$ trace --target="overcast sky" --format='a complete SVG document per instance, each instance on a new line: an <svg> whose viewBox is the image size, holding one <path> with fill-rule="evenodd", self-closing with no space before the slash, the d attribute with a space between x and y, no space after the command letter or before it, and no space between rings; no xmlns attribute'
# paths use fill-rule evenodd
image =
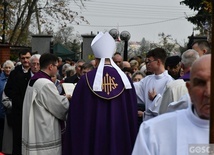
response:
<svg viewBox="0 0 214 155"><path fill-rule="evenodd" d="M171 35L173 39L177 39L179 43L183 44L184 41L188 41L187 37L192 34L194 25L187 21L184 17L190 16L195 14L194 12L184 5L180 5L180 0L116 0L91 0L84 3L86 7L80 10L78 6L71 4L73 9L79 12L89 21L90 25L83 23L79 25L71 24L80 34L89 34L92 30L95 34L99 31L108 31L113 28L117 28L121 32L125 30L130 32L131 36L131 41L141 41L143 37L147 40L154 42L158 42L159 40L158 34L163 32L167 35Z"/></svg>

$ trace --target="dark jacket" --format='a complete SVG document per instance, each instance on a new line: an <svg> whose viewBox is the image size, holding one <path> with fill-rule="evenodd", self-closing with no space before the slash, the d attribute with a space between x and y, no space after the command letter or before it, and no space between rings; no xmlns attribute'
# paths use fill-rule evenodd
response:
<svg viewBox="0 0 214 155"><path fill-rule="evenodd" d="M17 110L15 113L20 113L21 115L22 109L22 108L24 97L28 82L31 77L31 74L29 70L27 73L25 73L23 72L22 67L21 65L17 66L16 66L14 70L10 73L7 83L5 87L5 92L6 96L7 96L11 99L12 99L13 108Z"/></svg>
<svg viewBox="0 0 214 155"><path fill-rule="evenodd" d="M79 80L79 76L78 78L77 74L72 75L74 76L68 77L63 81L66 83L77 83Z"/></svg>
<svg viewBox="0 0 214 155"><path fill-rule="evenodd" d="M22 65L20 65L16 67L15 68L10 74L7 82L5 88L5 93L11 100L12 98L12 114L13 122L12 120L13 136L13 153L16 154L21 154L21 147L22 129L22 110L24 97L28 82L31 77L31 74L29 70L27 73L24 73L22 69Z"/></svg>

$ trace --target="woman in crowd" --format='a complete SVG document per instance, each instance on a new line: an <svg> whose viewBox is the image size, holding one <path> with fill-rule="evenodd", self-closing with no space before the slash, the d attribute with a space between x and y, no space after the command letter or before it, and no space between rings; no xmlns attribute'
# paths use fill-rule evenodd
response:
<svg viewBox="0 0 214 155"><path fill-rule="evenodd" d="M7 81L9 75L12 69L13 71L14 67L14 63L12 61L8 60L3 64L3 70L1 74L0 75L0 152L5 152L3 153L11 154L12 152L12 145L11 139L12 141L12 135L10 134L11 137L7 137L5 143L3 140L3 134L8 131L11 131L11 129L8 129L7 120L5 116L5 108L7 112L8 108L11 108L12 105L5 107L4 103L2 101L2 95L4 90L5 84ZM5 146L11 144L11 148L7 148L7 146L5 151Z"/></svg>
<svg viewBox="0 0 214 155"><path fill-rule="evenodd" d="M132 76L132 80L133 82L137 82L144 78L144 76L142 72L138 71L137 71L133 73Z"/></svg>

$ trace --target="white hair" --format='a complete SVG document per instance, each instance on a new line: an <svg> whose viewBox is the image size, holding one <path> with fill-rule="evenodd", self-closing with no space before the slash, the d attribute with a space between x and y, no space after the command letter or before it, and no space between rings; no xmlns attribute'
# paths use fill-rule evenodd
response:
<svg viewBox="0 0 214 155"><path fill-rule="evenodd" d="M30 61L31 64L34 59L38 59L39 60L41 56L40 54L35 54L31 56L29 61Z"/></svg>
<svg viewBox="0 0 214 155"><path fill-rule="evenodd" d="M14 68L14 63L10 60L6 60L3 65L3 68L7 67L5 66L10 66L12 71Z"/></svg>
<svg viewBox="0 0 214 155"><path fill-rule="evenodd" d="M64 64L62 67L63 72L64 71L69 67L72 65L69 64Z"/></svg>
<svg viewBox="0 0 214 155"><path fill-rule="evenodd" d="M181 61L185 68L190 67L191 67L194 61L200 57L197 51L193 50L194 49L190 49L186 51L182 54Z"/></svg>

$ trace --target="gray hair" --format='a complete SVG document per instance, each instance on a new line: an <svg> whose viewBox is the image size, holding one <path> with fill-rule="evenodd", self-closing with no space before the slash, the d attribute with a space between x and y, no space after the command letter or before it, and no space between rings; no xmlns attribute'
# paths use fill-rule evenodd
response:
<svg viewBox="0 0 214 155"><path fill-rule="evenodd" d="M6 60L3 65L3 69L4 68L7 66L11 66L11 70L15 69L14 68L14 63L10 60Z"/></svg>
<svg viewBox="0 0 214 155"><path fill-rule="evenodd" d="M62 58L60 57L58 57L59 61L62 61Z"/></svg>
<svg viewBox="0 0 214 155"><path fill-rule="evenodd" d="M34 59L38 59L39 60L41 56L40 54L36 54L32 55L29 61L30 61L31 64Z"/></svg>
<svg viewBox="0 0 214 155"><path fill-rule="evenodd" d="M185 68L190 67L191 67L194 61L199 58L199 56L198 52L192 49L190 49L186 51L182 54L181 59L181 61Z"/></svg>
<svg viewBox="0 0 214 155"><path fill-rule="evenodd" d="M67 68L71 66L70 64L64 64L62 67L62 71L66 71Z"/></svg>
<svg viewBox="0 0 214 155"><path fill-rule="evenodd" d="M71 75L74 75L76 73L75 66L68 66L65 70L67 78L68 77Z"/></svg>

